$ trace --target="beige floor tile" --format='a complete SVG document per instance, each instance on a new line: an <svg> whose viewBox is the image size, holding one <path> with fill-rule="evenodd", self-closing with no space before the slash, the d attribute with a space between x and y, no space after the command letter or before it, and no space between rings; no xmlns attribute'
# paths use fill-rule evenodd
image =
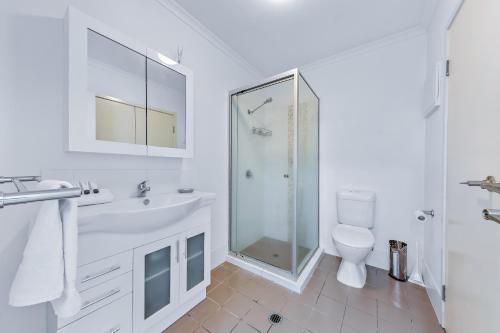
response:
<svg viewBox="0 0 500 333"><path fill-rule="evenodd" d="M251 279L244 284L238 287L237 290L244 295L254 300L254 301L258 301L265 295L266 287L260 283L255 280Z"/></svg>
<svg viewBox="0 0 500 333"><path fill-rule="evenodd" d="M309 306L312 307L316 306L318 298L320 295L319 293L308 290L304 290L301 294L293 293L290 294L289 299L293 300L293 301L301 303Z"/></svg>
<svg viewBox="0 0 500 333"><path fill-rule="evenodd" d="M371 315L349 306L347 306L346 311L344 318L344 324L354 329L359 331L361 333L377 333L377 318Z"/></svg>
<svg viewBox="0 0 500 333"><path fill-rule="evenodd" d="M312 311L312 307L306 305L301 303L299 303L293 300L289 300L282 311L282 315L287 319L299 324L304 323L308 320Z"/></svg>
<svg viewBox="0 0 500 333"><path fill-rule="evenodd" d="M206 329L211 333L229 333L239 322L238 318L237 318L223 309L222 308L203 322L202 326Z"/></svg>
<svg viewBox="0 0 500 333"><path fill-rule="evenodd" d="M224 262L222 265L222 267L226 269L227 270L228 270L233 273L239 270L240 268L237 266L229 262Z"/></svg>
<svg viewBox="0 0 500 333"><path fill-rule="evenodd" d="M229 278L232 274L232 272L226 269L222 266L218 266L218 267L211 271L211 279L212 281L223 282Z"/></svg>
<svg viewBox="0 0 500 333"><path fill-rule="evenodd" d="M240 318L244 317L256 303L251 300L245 296L239 293L235 293L224 305L225 310L230 312Z"/></svg>
<svg viewBox="0 0 500 333"><path fill-rule="evenodd" d="M378 333L412 333L412 327L411 323L395 322L390 322L383 320L379 319L378 324Z"/></svg>
<svg viewBox="0 0 500 333"><path fill-rule="evenodd" d="M348 297L348 301L347 304L352 307L374 316L377 316L377 304L376 300L369 297L363 295L350 293Z"/></svg>
<svg viewBox="0 0 500 333"><path fill-rule="evenodd" d="M188 315L184 315L167 329L162 333L190 333L195 331L199 326L199 324L190 317Z"/></svg>
<svg viewBox="0 0 500 333"><path fill-rule="evenodd" d="M346 303L349 292L349 287L343 285L339 282L335 280L331 277L329 276L325 283L325 284L322 290L321 289L321 294L336 300L343 303Z"/></svg>
<svg viewBox="0 0 500 333"><path fill-rule="evenodd" d="M217 303L221 306L225 304L231 297L235 292L232 288L225 284L221 284L210 292L207 296Z"/></svg>
<svg viewBox="0 0 500 333"><path fill-rule="evenodd" d="M342 321L344 316L346 305L343 303L336 301L325 296L320 296L316 305L314 308L317 311L329 316L334 319L338 321Z"/></svg>
<svg viewBox="0 0 500 333"><path fill-rule="evenodd" d="M260 332L267 332L271 326L269 319L268 320L271 311L264 307L260 305L254 305L244 318L244 322L245 322L250 326L256 329Z"/></svg>
<svg viewBox="0 0 500 333"><path fill-rule="evenodd" d="M250 281L253 276L253 274L243 270L239 270L232 275L227 282L232 288L237 289L238 289L243 286L249 281Z"/></svg>
<svg viewBox="0 0 500 333"><path fill-rule="evenodd" d="M377 302L377 313L379 320L382 320L403 325L406 324L411 323L411 313L406 310L398 308L397 307L380 302Z"/></svg>
<svg viewBox="0 0 500 333"><path fill-rule="evenodd" d="M206 290L207 294L211 292L214 289L221 284L220 282L212 280L210 285L208 286Z"/></svg>
<svg viewBox="0 0 500 333"><path fill-rule="evenodd" d="M342 321L314 310L305 325L308 330L314 333L340 333Z"/></svg>
<svg viewBox="0 0 500 333"><path fill-rule="evenodd" d="M414 319L419 319L423 321L427 321L433 324L438 324L438 320L433 309L432 305L428 299L423 301L417 300L418 299L409 300L409 309Z"/></svg>
<svg viewBox="0 0 500 333"><path fill-rule="evenodd" d="M272 325L268 333L303 333L304 329L300 327L300 326L293 322L284 318L283 318L281 322L277 324Z"/></svg>
<svg viewBox="0 0 500 333"><path fill-rule="evenodd" d="M201 327L199 327L193 332L196 333L211 333L209 332L204 328L200 326Z"/></svg>
<svg viewBox="0 0 500 333"><path fill-rule="evenodd" d="M274 311L280 312L283 308L288 300L290 293L286 289L274 284L270 284L265 290L264 295L257 302Z"/></svg>
<svg viewBox="0 0 500 333"><path fill-rule="evenodd" d="M326 278L323 279L322 277L312 276L310 280L304 289L304 290L308 290L319 293L322 289L326 281Z"/></svg>
<svg viewBox="0 0 500 333"><path fill-rule="evenodd" d="M232 333L260 333L259 331L255 330L255 329L244 322L240 322L231 332Z"/></svg>
<svg viewBox="0 0 500 333"><path fill-rule="evenodd" d="M207 298L196 306L189 312L189 316L199 323L203 322L204 321L213 314L218 311L219 307L219 305L213 301Z"/></svg>

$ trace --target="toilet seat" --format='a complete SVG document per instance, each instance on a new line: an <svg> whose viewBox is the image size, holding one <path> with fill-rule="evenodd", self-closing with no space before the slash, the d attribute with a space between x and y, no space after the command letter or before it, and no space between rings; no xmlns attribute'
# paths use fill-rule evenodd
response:
<svg viewBox="0 0 500 333"><path fill-rule="evenodd" d="M371 248L374 246L375 240L373 235L369 229L342 224L339 224L333 228L332 235L333 239L337 242L350 247L357 248Z"/></svg>

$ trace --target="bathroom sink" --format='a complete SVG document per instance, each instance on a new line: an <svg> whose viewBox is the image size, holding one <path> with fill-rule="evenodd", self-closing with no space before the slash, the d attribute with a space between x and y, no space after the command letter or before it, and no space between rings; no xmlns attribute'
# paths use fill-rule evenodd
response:
<svg viewBox="0 0 500 333"><path fill-rule="evenodd" d="M179 194L175 193L152 196L145 198L135 198L120 200L105 204L83 207L79 208L78 216L79 234L98 232L107 233L134 233L149 232L169 226L181 220L189 215L199 208L212 201L211 198L207 198L205 194L196 192L189 194Z"/></svg>

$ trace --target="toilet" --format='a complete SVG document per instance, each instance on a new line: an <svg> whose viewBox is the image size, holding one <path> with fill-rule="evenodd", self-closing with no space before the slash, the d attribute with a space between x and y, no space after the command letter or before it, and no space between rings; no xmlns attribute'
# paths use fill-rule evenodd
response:
<svg viewBox="0 0 500 333"><path fill-rule="evenodd" d="M375 193L367 191L339 191L337 194L337 214L338 224L333 227L332 236L336 248L342 259L337 275L337 280L345 285L356 288L362 288L366 281L366 269L365 262L366 258L373 248L375 243L374 237L370 229L374 227L375 205Z"/></svg>

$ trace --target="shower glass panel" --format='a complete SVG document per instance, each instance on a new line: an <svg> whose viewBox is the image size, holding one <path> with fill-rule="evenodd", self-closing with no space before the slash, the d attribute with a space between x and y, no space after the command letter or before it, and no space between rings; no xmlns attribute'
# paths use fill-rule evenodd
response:
<svg viewBox="0 0 500 333"><path fill-rule="evenodd" d="M297 248L296 252L297 256L298 273L300 273L318 246L319 232L319 226L318 222L319 218L319 99L312 90L300 74L298 80L298 126L297 149L297 197L296 201L297 209L296 223L297 237Z"/></svg>
<svg viewBox="0 0 500 333"><path fill-rule="evenodd" d="M293 156L293 125L293 95L294 83L293 76L262 87L234 95L232 109L232 122L233 192L233 226L232 249L242 255L258 260L287 271L292 270L292 253L293 221L290 208L293 204L291 179Z"/></svg>
<svg viewBox="0 0 500 333"><path fill-rule="evenodd" d="M232 253L254 263L262 263L275 268L279 271L297 277L318 247L318 140L319 100L296 69L272 78L261 84L237 90L230 94L231 109L230 212L230 249Z"/></svg>

